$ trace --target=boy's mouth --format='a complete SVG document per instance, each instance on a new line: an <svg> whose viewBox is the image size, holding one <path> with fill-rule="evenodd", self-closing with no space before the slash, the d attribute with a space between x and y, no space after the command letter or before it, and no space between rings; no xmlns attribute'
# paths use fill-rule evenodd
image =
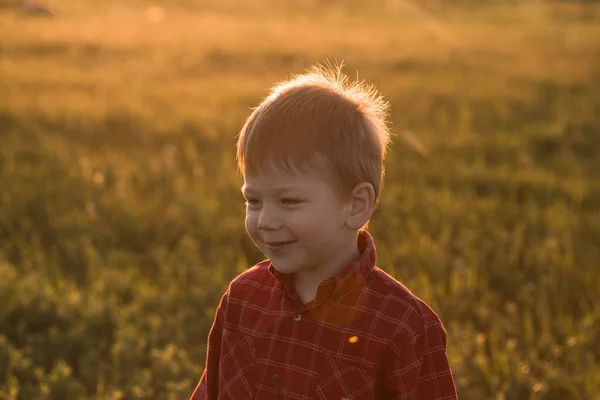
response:
<svg viewBox="0 0 600 400"><path fill-rule="evenodd" d="M266 245L270 248L271 248L275 249L280 248L288 244L294 243L296 241L282 241L278 242L265 242Z"/></svg>

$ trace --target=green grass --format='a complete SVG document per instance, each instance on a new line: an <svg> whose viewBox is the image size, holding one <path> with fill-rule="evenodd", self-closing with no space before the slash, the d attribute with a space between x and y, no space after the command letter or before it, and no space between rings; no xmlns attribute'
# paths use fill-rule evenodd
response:
<svg viewBox="0 0 600 400"><path fill-rule="evenodd" d="M380 267L393 274L438 311L448 330L448 351L461 399L600 399L600 281L597 276L600 254L600 7L592 4L530 2L457 5L429 2L426 8L408 2L308 1L176 1L166 8L162 22L146 2L62 2L55 18L23 17L9 0L0 6L0 87L0 399L181 399L190 395L203 369L206 336L219 298L231 278L262 258L243 231L243 207L234 157L235 135L269 85L324 59L346 61L345 73L375 83L392 105L393 140L382 199L370 227L377 244Z"/></svg>

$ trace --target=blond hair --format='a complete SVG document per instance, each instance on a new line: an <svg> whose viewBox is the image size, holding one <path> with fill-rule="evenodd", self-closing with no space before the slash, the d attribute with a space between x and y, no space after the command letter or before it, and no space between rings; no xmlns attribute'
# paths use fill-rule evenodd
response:
<svg viewBox="0 0 600 400"><path fill-rule="evenodd" d="M348 194L357 183L368 182L372 184L378 199L383 184L384 170L383 162L389 141L390 134L386 122L388 104L373 86L358 82L351 82L341 71L342 65L336 67L317 65L302 74L280 83L271 88L269 94L249 116L239 135L237 145L237 158L239 170L243 176L258 174L274 167L286 172L302 170L315 165L318 160L324 159L337 181L338 187Z"/></svg>

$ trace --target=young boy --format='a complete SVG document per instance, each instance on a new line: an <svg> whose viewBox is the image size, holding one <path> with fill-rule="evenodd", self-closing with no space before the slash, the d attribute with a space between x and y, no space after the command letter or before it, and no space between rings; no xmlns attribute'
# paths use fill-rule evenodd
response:
<svg viewBox="0 0 600 400"><path fill-rule="evenodd" d="M317 67L274 87L268 97L253 111L239 135L237 146L238 165L245 182L242 189L246 202L246 228L253 241L268 258L235 278L221 299L208 339L206 367L191 400L244 399L310 399L345 400L390 399L449 400L458 398L446 354L446 333L440 320L430 307L397 281L375 266L376 254L373 239L365 229L380 196L384 172L383 161L389 139L385 118L387 104L374 89L359 83L349 83L339 70Z"/></svg>

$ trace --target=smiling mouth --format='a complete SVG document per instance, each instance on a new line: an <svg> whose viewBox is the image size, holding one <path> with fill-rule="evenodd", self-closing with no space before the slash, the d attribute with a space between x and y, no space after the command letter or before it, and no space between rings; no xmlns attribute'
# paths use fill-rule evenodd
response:
<svg viewBox="0 0 600 400"><path fill-rule="evenodd" d="M286 241L284 242L265 242L266 245L272 248L276 248L281 247L285 245L293 243L295 241Z"/></svg>

